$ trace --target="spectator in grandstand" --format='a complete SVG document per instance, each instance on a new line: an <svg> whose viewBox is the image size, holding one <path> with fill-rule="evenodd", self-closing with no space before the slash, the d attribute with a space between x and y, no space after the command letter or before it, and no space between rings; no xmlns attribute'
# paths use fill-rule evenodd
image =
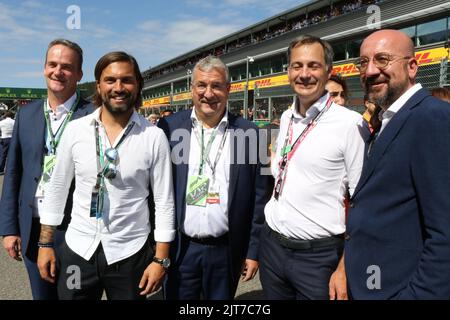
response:
<svg viewBox="0 0 450 320"><path fill-rule="evenodd" d="M345 106L346 102L348 98L348 92L347 85L345 79L337 75L332 74L327 82L326 87L325 87L329 94L332 98L334 103L339 104L337 105Z"/></svg>
<svg viewBox="0 0 450 320"><path fill-rule="evenodd" d="M437 98L450 103L450 90L442 87L443 88L435 88L431 90L431 95Z"/></svg>
<svg viewBox="0 0 450 320"><path fill-rule="evenodd" d="M10 142L12 135L14 124L13 113L9 111L6 111L3 118L0 122L0 131L1 135L0 142L0 175L3 175L6 163L7 155L9 148Z"/></svg>
<svg viewBox="0 0 450 320"><path fill-rule="evenodd" d="M159 119L159 116L158 115L153 113L154 114L150 114L147 119L154 125L156 125Z"/></svg>
<svg viewBox="0 0 450 320"><path fill-rule="evenodd" d="M163 111L162 110L160 118L161 118L167 117L173 114L174 113L172 109L167 109Z"/></svg>
<svg viewBox="0 0 450 320"><path fill-rule="evenodd" d="M82 77L82 50L76 43L63 39L56 39L49 44L46 54L44 68L44 76L46 80L48 98L44 101L38 100L20 108L16 116L15 124L9 149L0 208L0 235L3 235L3 244L10 257L19 260L23 257L30 281L32 294L34 299L57 299L56 287L40 278L36 262L38 253L38 241L40 230L39 217L41 213L43 198L48 195L43 191L49 177L52 173L60 139L65 133L65 129L68 122L74 119L79 118L93 111L93 107L89 102L82 99L76 91L77 83ZM65 228L69 219L73 200L69 197L64 211L66 215L63 223L57 231L54 245L57 246L62 241Z"/></svg>
<svg viewBox="0 0 450 320"><path fill-rule="evenodd" d="M370 99L382 109L382 124L377 138L371 141L360 180L351 200L352 205L348 216L345 252L345 262L350 292L354 299L450 299L450 181L449 161L450 157L450 105L430 95L416 80L418 65L414 55L414 46L408 35L396 30L381 30L373 33L363 40L360 50L360 56L356 63L359 69L361 81Z"/></svg>
<svg viewBox="0 0 450 320"><path fill-rule="evenodd" d="M364 104L366 109L364 113L363 114L363 118L366 122L368 124L369 130L371 134L376 130L375 134L378 131L381 125L381 121L379 119L379 114L381 110L381 108L376 106L374 102L370 101L368 96L369 95L365 94L364 99Z"/></svg>
<svg viewBox="0 0 450 320"><path fill-rule="evenodd" d="M209 55L197 63L193 70L192 89L193 110L180 111L172 116L161 119L158 125L164 130L171 143L172 150L182 158L174 160L173 168L175 187L177 234L175 241L171 248L174 265L169 271L165 291L166 299L233 299L241 274L244 281L252 279L258 271L259 234L264 220L264 206L268 199L270 191L267 187L267 176L261 175L261 165L257 151L258 140L257 127L249 121L228 112L226 106L230 88L230 80L227 66L219 59ZM186 138L178 139L184 129Z"/></svg>
<svg viewBox="0 0 450 320"><path fill-rule="evenodd" d="M260 267L260 278L266 298L271 299L347 299L345 271L342 256L344 244L345 222L344 197L348 189L352 193L359 179L364 156L364 141L361 116L357 113L336 105L325 89L326 84L332 72L333 50L329 43L312 36L304 35L292 41L288 49L288 79L297 96L291 107L282 114L275 159L272 163L272 169L275 179L274 194L265 209L266 224L261 232Z"/></svg>
<svg viewBox="0 0 450 320"><path fill-rule="evenodd" d="M110 52L101 57L95 66L96 92L93 103L98 107L91 115L67 125L67 134L63 137L55 169L48 187L53 192L46 196L40 220L42 225L39 243L52 243L54 228L61 222L70 182L75 177L74 208L64 241L56 254L51 246L43 245L39 250L38 264L41 276L48 281L55 281L55 263L59 269L58 282L58 294L61 299L101 299L104 290L108 299L117 300L145 299L146 295L158 289L169 266L169 243L174 239L174 210L170 155L168 142L161 129L149 124L147 120L135 111L141 106L140 92L144 83L136 59L124 52ZM149 235L152 227L149 216L149 198L154 200L156 227L154 231L156 251L152 249L152 240ZM81 271L77 286L69 286L74 276L69 270L76 265Z"/></svg>
<svg viewBox="0 0 450 320"><path fill-rule="evenodd" d="M247 120L252 121L254 120L254 115L253 108L251 105L248 109L247 115L248 114Z"/></svg>

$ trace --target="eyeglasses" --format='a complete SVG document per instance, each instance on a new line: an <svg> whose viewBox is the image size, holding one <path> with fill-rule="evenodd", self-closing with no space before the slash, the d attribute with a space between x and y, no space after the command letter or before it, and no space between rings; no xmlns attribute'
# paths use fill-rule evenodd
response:
<svg viewBox="0 0 450 320"><path fill-rule="evenodd" d="M217 93L221 92L227 88L227 84L219 83L213 83L209 85L208 85L204 83L195 83L197 84L193 84L193 86L197 92L197 93L201 94L205 93L208 87L215 93Z"/></svg>
<svg viewBox="0 0 450 320"><path fill-rule="evenodd" d="M392 63L396 61L405 59L409 59L412 57L408 56L399 56L386 53L378 53L374 55L372 59L374 64L377 68L382 70L386 68ZM357 69L362 73L363 73L367 70L370 60L368 57L361 57L356 59L354 63Z"/></svg>
<svg viewBox="0 0 450 320"><path fill-rule="evenodd" d="M113 179L117 176L118 170L116 165L118 158L118 151L114 148L109 148L105 150L105 155L108 162L105 165L102 172L103 176L108 179Z"/></svg>
<svg viewBox="0 0 450 320"><path fill-rule="evenodd" d="M329 91L329 95L334 98L339 96L344 99L346 98L345 92L343 91Z"/></svg>

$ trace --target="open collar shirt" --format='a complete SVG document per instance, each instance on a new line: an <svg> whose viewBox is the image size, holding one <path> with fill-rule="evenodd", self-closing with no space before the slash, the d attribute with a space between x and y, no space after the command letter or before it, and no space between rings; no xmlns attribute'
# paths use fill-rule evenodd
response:
<svg viewBox="0 0 450 320"><path fill-rule="evenodd" d="M364 156L364 143L366 138L362 132L363 121L361 115L346 108L333 103L329 109L321 117L318 123L309 133L293 155L288 166L283 189L277 201L273 196L265 208L265 215L268 225L274 230L288 237L296 239L316 239L345 233L345 215L344 200L347 189L353 193L361 174ZM276 157L272 163L272 169L275 179L279 172L278 165L281 158L281 152L288 131L289 123L293 118L293 142L298 137L308 124L325 106L330 95L326 94L314 103L307 111L305 118L297 111L299 107L297 98L292 107L283 113L281 118Z"/></svg>
<svg viewBox="0 0 450 320"><path fill-rule="evenodd" d="M382 112L381 116L382 124L379 132L378 137L393 117L414 94L422 88L421 84L416 84L410 88L397 99L386 111Z"/></svg>

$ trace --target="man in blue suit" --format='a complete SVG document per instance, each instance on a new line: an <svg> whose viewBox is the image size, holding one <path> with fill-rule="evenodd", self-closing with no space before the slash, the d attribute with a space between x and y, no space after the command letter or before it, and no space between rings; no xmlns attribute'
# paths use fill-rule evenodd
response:
<svg viewBox="0 0 450 320"><path fill-rule="evenodd" d="M169 269L165 292L166 299L233 299L241 273L244 281L252 279L258 270L259 233L264 221L264 206L271 194L267 186L267 176L261 174L261 165L258 154L258 128L250 122L227 112L226 105L230 88L228 68L218 58L210 56L199 61L193 71L192 90L193 110L183 111L160 120L158 125L164 130L169 140L172 152L177 232L176 239L171 247L173 263Z"/></svg>
<svg viewBox="0 0 450 320"><path fill-rule="evenodd" d="M355 299L450 299L450 120L450 105L433 97L415 81L418 65L414 55L414 45L407 35L395 30L380 30L368 36L361 45L360 57L356 63L361 75L361 81L371 100L381 108L381 127L370 142L360 180L352 197L348 219L345 253L346 272L351 296Z"/></svg>
<svg viewBox="0 0 450 320"><path fill-rule="evenodd" d="M93 111L93 105L82 99L76 91L77 83L82 77L82 49L76 43L63 39L56 39L50 43L47 50L44 71L47 87L48 100L39 100L22 107L17 114L9 151L0 208L0 233L3 237L3 244L10 257L19 261L23 257L29 276L33 299L56 299L56 286L41 279L36 263L40 230L39 213L44 195L45 185L51 174L59 140L68 121L84 116ZM63 234L69 220L72 202L69 198L65 210L66 214L65 222L60 229L55 246L63 239Z"/></svg>

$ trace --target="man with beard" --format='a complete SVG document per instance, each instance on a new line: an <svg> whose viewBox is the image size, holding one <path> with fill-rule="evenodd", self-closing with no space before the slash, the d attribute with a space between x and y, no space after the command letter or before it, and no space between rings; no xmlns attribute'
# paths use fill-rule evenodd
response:
<svg viewBox="0 0 450 320"><path fill-rule="evenodd" d="M95 68L96 87L95 104L99 107L94 113L69 125L60 146L61 150L48 188L53 191L45 200L41 220L41 231L38 264L41 277L50 282L57 280L58 296L62 299L101 299L104 289L108 299L143 299L146 295L158 289L169 265L169 243L174 239L174 209L169 146L162 130L152 125L134 110L141 105L140 93L143 81L137 62L133 57L123 52L111 52L101 58ZM76 181L72 218L63 244L56 257L52 246L54 229L62 220L62 211L68 190L68 184L74 176ZM154 234L157 252L153 252L149 234L152 227L149 218L148 198L154 198L156 227Z"/></svg>
<svg viewBox="0 0 450 320"><path fill-rule="evenodd" d="M65 135L65 129L68 122L91 113L94 109L91 103L81 98L80 94L76 92L77 84L81 79L83 75L82 69L83 53L78 44L65 39L55 39L48 45L43 72L46 80L48 98L44 100L38 100L19 108L15 122L9 148L0 209L0 233L3 237L3 244L10 257L21 262L23 258L29 277L33 299L38 300L57 299L56 286L41 279L37 265L38 245L40 230L39 217L43 208L43 200L45 196L44 188L53 170L55 157L59 152L59 144L61 137ZM55 235L55 247L61 242L70 217L72 202L71 191L66 204L60 211L65 213L65 219L58 228ZM66 183L71 187L71 180Z"/></svg>
<svg viewBox="0 0 450 320"><path fill-rule="evenodd" d="M395 30L383 30L372 33L364 40L360 49L360 58L355 62L360 71L361 82L368 94L368 98L381 108L381 129L373 134L359 183L352 197L348 219L345 252L345 262L350 292L354 299L450 299L450 105L433 97L415 81L418 69L413 43L406 34Z"/></svg>
<svg viewBox="0 0 450 320"><path fill-rule="evenodd" d="M292 106L282 114L275 159L272 163L272 169L276 180L273 195L265 209L266 224L261 233L260 268L263 291L268 299L322 299L347 299L346 280L342 255L344 243L345 223L344 199L347 191L352 193L358 181L362 167L364 151L364 139L360 131L362 127L362 116L336 104L325 88L332 71L333 50L329 43L312 36L305 35L293 40L288 49L288 77L291 85L297 96Z"/></svg>

